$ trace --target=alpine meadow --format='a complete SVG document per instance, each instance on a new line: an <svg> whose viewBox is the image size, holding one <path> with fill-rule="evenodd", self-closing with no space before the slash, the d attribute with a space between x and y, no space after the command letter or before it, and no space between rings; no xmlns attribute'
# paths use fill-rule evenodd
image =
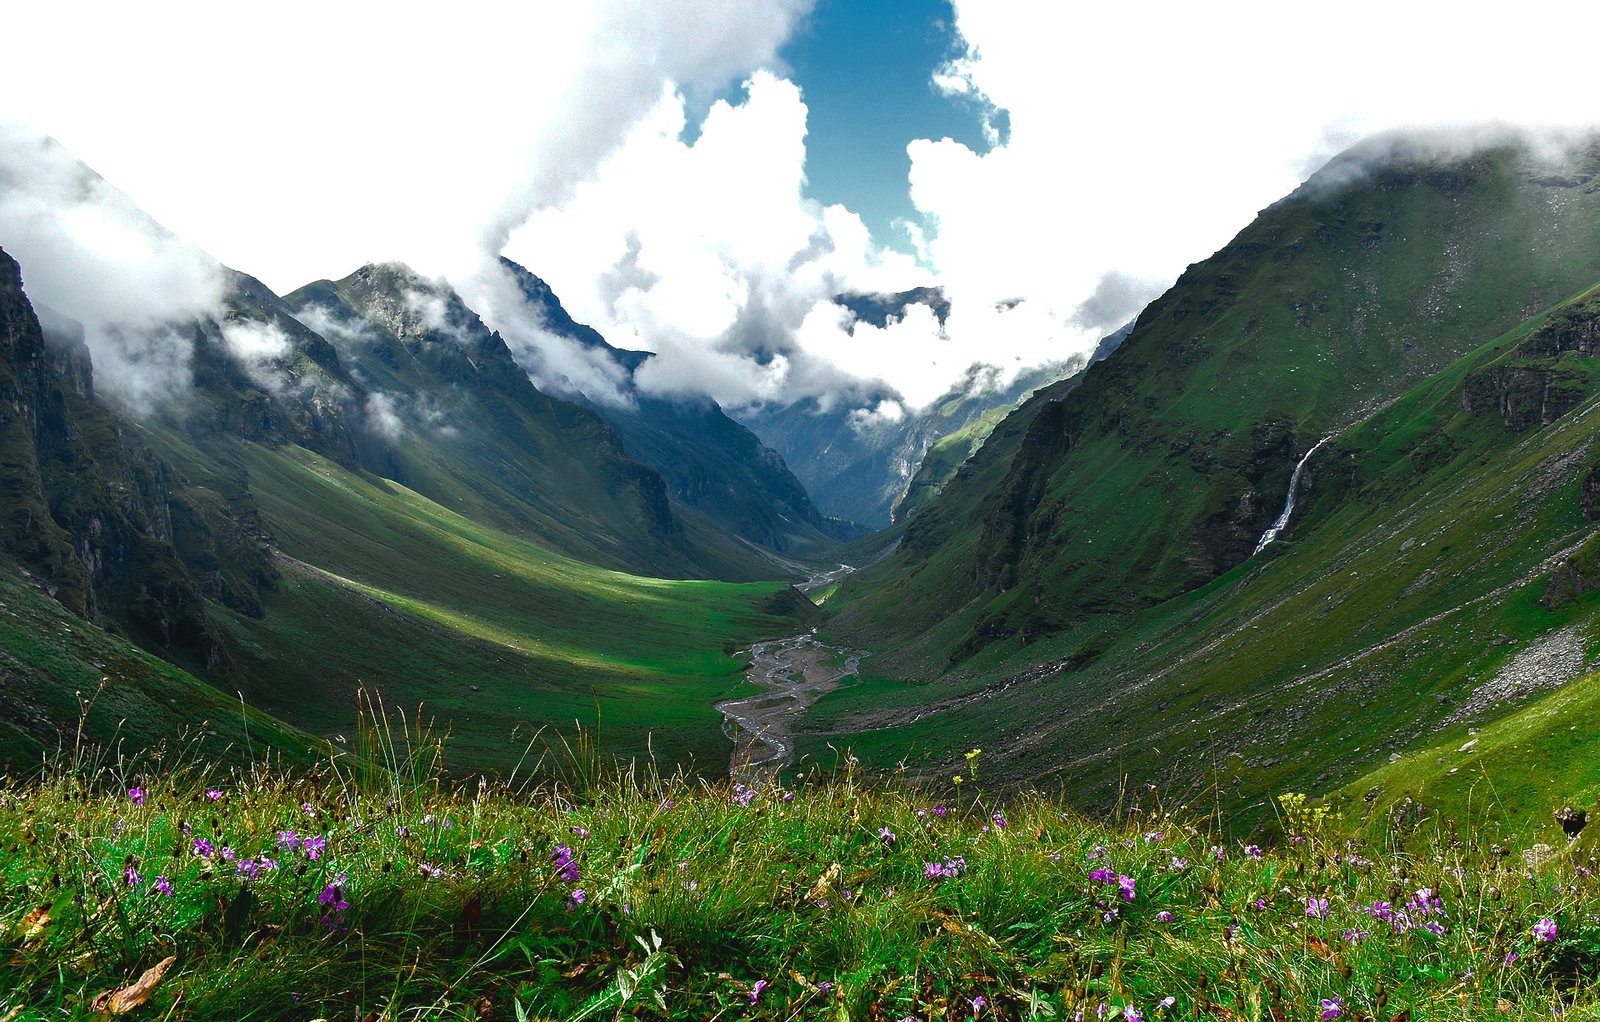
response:
<svg viewBox="0 0 1600 1022"><path fill-rule="evenodd" d="M681 0L522 8L489 0L435 8L291 3L284 9L40 5L8 13L0 141L0 1020L610 1021L1233 1022L1600 1019L1600 599L1600 123L1580 42L1600 31L1600 12L1575 2L1488 13L1436 5L1024 5L1018 0Z"/></svg>

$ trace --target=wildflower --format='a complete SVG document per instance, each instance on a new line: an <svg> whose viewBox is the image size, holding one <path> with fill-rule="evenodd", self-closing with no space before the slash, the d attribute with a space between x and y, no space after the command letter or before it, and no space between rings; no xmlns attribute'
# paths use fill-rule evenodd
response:
<svg viewBox="0 0 1600 1022"><path fill-rule="evenodd" d="M1160 843L1164 838L1164 832L1159 831L1149 832L1144 834L1144 843Z"/></svg>
<svg viewBox="0 0 1600 1022"><path fill-rule="evenodd" d="M1176 1000L1175 996L1169 995L1161 1000L1158 1004L1158 1008L1163 1009L1169 1009L1175 1006Z"/></svg>
<svg viewBox="0 0 1600 1022"><path fill-rule="evenodd" d="M782 796L782 801L786 803L792 803L795 797L792 791L785 791Z"/></svg>
<svg viewBox="0 0 1600 1022"><path fill-rule="evenodd" d="M753 1005L757 1003L761 994L769 984L767 980L763 979L758 979L753 985L749 993L749 1002Z"/></svg>
<svg viewBox="0 0 1600 1022"><path fill-rule="evenodd" d="M580 839L586 838L590 836L590 831L582 826L574 826L570 828L572 833Z"/></svg>
<svg viewBox="0 0 1600 1022"><path fill-rule="evenodd" d="M291 829L279 831L276 838L278 847L284 851L292 851L299 847L300 840L296 832Z"/></svg>
<svg viewBox="0 0 1600 1022"><path fill-rule="evenodd" d="M1256 844L1251 844L1245 847L1245 854L1252 859L1258 860L1262 858L1263 854L1262 850Z"/></svg>
<svg viewBox="0 0 1600 1022"><path fill-rule="evenodd" d="M220 789L214 788L208 788L205 792L206 799L214 802L219 800L223 797L223 793Z"/></svg>
<svg viewBox="0 0 1600 1022"><path fill-rule="evenodd" d="M1556 922L1550 918L1543 918L1533 927L1533 934L1536 940L1543 942L1551 942L1556 940L1558 935L1558 928Z"/></svg>
<svg viewBox="0 0 1600 1022"><path fill-rule="evenodd" d="M1136 882L1134 878L1124 875L1119 875L1117 879L1117 883L1120 895L1125 901L1133 901L1136 896Z"/></svg>
<svg viewBox="0 0 1600 1022"><path fill-rule="evenodd" d="M258 879L262 872L261 864L256 859L249 858L237 861L236 874L246 879Z"/></svg>
<svg viewBox="0 0 1600 1022"><path fill-rule="evenodd" d="M136 886L142 882L142 876L132 865L125 867L123 872L123 876L126 886L131 888Z"/></svg>
<svg viewBox="0 0 1600 1022"><path fill-rule="evenodd" d="M551 861L555 864L559 876L568 883L576 883L580 878L581 874L576 864L573 860L573 851L571 847L561 843L551 854Z"/></svg>
<svg viewBox="0 0 1600 1022"><path fill-rule="evenodd" d="M324 837L318 835L314 835L304 839L301 845L303 853L307 859L315 861L320 858L326 847L326 841Z"/></svg>
<svg viewBox="0 0 1600 1022"><path fill-rule="evenodd" d="M146 797L146 791L141 787L136 786L130 789L127 794L129 799L137 806L141 806L145 805Z"/></svg>
<svg viewBox="0 0 1600 1022"><path fill-rule="evenodd" d="M237 857L237 853L229 846L224 846L219 853L221 859L227 862L234 862Z"/></svg>
<svg viewBox="0 0 1600 1022"><path fill-rule="evenodd" d="M742 807L747 808L752 804L757 795L756 789L748 788L742 785L738 785L730 801Z"/></svg>
<svg viewBox="0 0 1600 1022"><path fill-rule="evenodd" d="M425 878L431 880L436 880L443 876L444 870L440 867L430 863L424 862L419 864L419 874Z"/></svg>
<svg viewBox="0 0 1600 1022"><path fill-rule="evenodd" d="M1102 867L1092 871L1088 874L1090 878L1104 884L1113 883L1115 874L1109 867Z"/></svg>
<svg viewBox="0 0 1600 1022"><path fill-rule="evenodd" d="M575 888L569 895L567 906L569 910L574 910L585 902L587 896L585 891L581 888Z"/></svg>
<svg viewBox="0 0 1600 1022"><path fill-rule="evenodd" d="M169 898L173 897L173 889L169 880L164 876L157 876L152 883L152 891L163 895Z"/></svg>
<svg viewBox="0 0 1600 1022"><path fill-rule="evenodd" d="M1330 998L1321 999L1321 1019L1325 1022L1339 1018L1342 1014L1342 999L1336 995Z"/></svg>
<svg viewBox="0 0 1600 1022"><path fill-rule="evenodd" d="M1124 1022L1145 1022L1143 1014L1133 1005L1127 1005L1122 1008Z"/></svg>
<svg viewBox="0 0 1600 1022"><path fill-rule="evenodd" d="M192 846L193 854L202 858L211 858L215 853L214 847L210 841L203 837L198 837L193 840Z"/></svg>
<svg viewBox="0 0 1600 1022"><path fill-rule="evenodd" d="M321 920L323 925L331 929L343 929L344 913L349 907L349 902L345 897L343 889L347 882L346 874L340 873L329 882L318 896L317 903L326 910Z"/></svg>
<svg viewBox="0 0 1600 1022"><path fill-rule="evenodd" d="M1347 942L1353 944L1359 944L1370 936L1369 932L1351 928L1348 928L1343 931L1343 939Z"/></svg>
<svg viewBox="0 0 1600 1022"><path fill-rule="evenodd" d="M1211 846L1211 851L1215 862L1221 863L1225 859L1225 851L1224 846L1218 846Z"/></svg>
<svg viewBox="0 0 1600 1022"><path fill-rule="evenodd" d="M897 839L896 834L886 826L880 828L878 832L878 837L886 843L894 843Z"/></svg>
<svg viewBox="0 0 1600 1022"><path fill-rule="evenodd" d="M301 811L305 816L313 818L318 814L314 806L308 802L301 804Z"/></svg>
<svg viewBox="0 0 1600 1022"><path fill-rule="evenodd" d="M1161 910L1155 917L1157 922L1162 923L1171 923L1174 919L1173 913L1167 910Z"/></svg>
<svg viewBox="0 0 1600 1022"><path fill-rule="evenodd" d="M1306 901L1306 915L1313 918L1322 918L1328 915L1329 909L1327 898L1308 897Z"/></svg>
<svg viewBox="0 0 1600 1022"><path fill-rule="evenodd" d="M668 798L663 798L658 806L658 811L663 812L669 811L675 807L675 800Z"/></svg>
<svg viewBox="0 0 1600 1022"><path fill-rule="evenodd" d="M1512 951L1505 954L1503 958L1503 963L1507 965L1515 964L1520 958L1520 953Z"/></svg>
<svg viewBox="0 0 1600 1022"><path fill-rule="evenodd" d="M1167 871L1176 873L1185 871L1189 864L1187 859L1175 856L1173 856L1167 867Z"/></svg>
<svg viewBox="0 0 1600 1022"><path fill-rule="evenodd" d="M932 814L936 817L942 818L948 815L950 811L944 804L937 804L932 809Z"/></svg>
<svg viewBox="0 0 1600 1022"><path fill-rule="evenodd" d="M987 1000L984 996L980 995L971 999L971 1005L975 1018L981 1016L982 1012L987 1005Z"/></svg>

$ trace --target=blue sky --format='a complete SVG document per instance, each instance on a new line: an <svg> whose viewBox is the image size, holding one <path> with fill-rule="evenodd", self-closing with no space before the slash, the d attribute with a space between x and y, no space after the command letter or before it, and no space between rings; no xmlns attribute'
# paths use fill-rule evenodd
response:
<svg viewBox="0 0 1600 1022"><path fill-rule="evenodd" d="M841 203L858 213L881 242L904 245L904 232L892 230L893 221L915 214L909 198L907 144L914 139L950 137L979 152L985 151L981 111L969 100L943 96L931 85L933 72L959 51L948 0L821 0L812 15L781 53L802 91L808 108L807 164L808 194L824 204Z"/></svg>

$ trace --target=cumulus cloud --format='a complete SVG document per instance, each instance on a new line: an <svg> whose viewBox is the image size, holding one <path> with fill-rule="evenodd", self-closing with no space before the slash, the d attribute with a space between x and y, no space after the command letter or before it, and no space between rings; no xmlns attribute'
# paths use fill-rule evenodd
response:
<svg viewBox="0 0 1600 1022"><path fill-rule="evenodd" d="M143 412L188 390L193 339L171 325L216 310L225 284L221 267L202 251L164 231L123 194L87 170L59 145L33 132L0 122L0 243L22 266L25 288L32 299L82 324L96 373L98 389Z"/></svg>
<svg viewBox="0 0 1600 1022"><path fill-rule="evenodd" d="M1024 300L1062 349L1086 350L1094 337L1118 326L1186 267L1219 249L1263 208L1289 192L1328 159L1358 139L1389 128L1505 121L1528 125L1588 125L1597 120L1582 61L1542 60L1531 75L1506 55L1548 53L1551 28L1582 34L1600 27L1600 15L1590 4L1548 4L1539 17L1488 18L1436 3L1397 5L1356 0L1337 9L1253 1L1224 7L1186 4L1040 5L1014 0L955 0L955 26L965 50L936 76L939 88L987 105L991 148L981 152L949 139L912 142L911 198L920 213L919 250L957 306ZM1439 132L1439 140L1470 148L1494 139L1495 129Z"/></svg>

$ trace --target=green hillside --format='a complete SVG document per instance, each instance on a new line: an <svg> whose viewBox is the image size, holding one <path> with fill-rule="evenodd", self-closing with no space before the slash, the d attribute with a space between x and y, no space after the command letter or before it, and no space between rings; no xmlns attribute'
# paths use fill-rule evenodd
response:
<svg viewBox="0 0 1600 1022"><path fill-rule="evenodd" d="M474 521L392 481L354 473L304 449L238 443L203 453L169 433L155 440L179 464L196 457L230 465L247 476L275 542L282 579L259 618L228 614L227 626L251 702L298 725L328 736L349 731L361 686L379 692L389 706L425 709L453 729L452 767L509 769L538 727L602 720L605 751L627 757L656 752L668 762L695 762L715 769L728 750L713 703L739 682L741 663L728 654L759 638L797 631L814 608L786 584L661 580L594 567Z"/></svg>
<svg viewBox="0 0 1600 1022"><path fill-rule="evenodd" d="M1561 569L1560 597L1545 598L1552 574L1588 535L1597 375L1592 337L1600 306L1591 295L1524 324L1449 366L1336 438L1311 461L1291 533L1257 558L1247 558L1260 530L1205 518L1187 543L1170 533L1198 496L1231 487L1230 508L1259 503L1261 527L1278 512L1296 452L1311 446L1268 424L1221 434L1181 458L1151 440L1172 424L1164 405L1121 419L1088 401L1116 399L1096 375L1150 350L1193 289L1182 282L1141 320L1123 353L1087 374L1073 393L1040 392L1020 413L1034 419L1015 445L988 443L908 530L896 557L846 584L828 605L844 607L831 626L841 638L885 651L868 664L876 674L816 705L812 751L845 741L875 761L945 764L970 744L995 750L993 773L1019 783L1065 784L1086 802L1113 800L1122 775L1181 786L1216 783L1247 804L1274 790L1334 788L1440 729L1491 718L1507 707L1478 694L1526 647L1555 640L1566 680L1592 660L1596 644L1588 569ZM1377 365L1354 365L1343 397L1332 373L1303 394L1353 417L1380 379ZM1342 210L1422 188L1420 206L1433 209L1438 191L1425 176L1392 178L1375 196L1345 195ZM983 575L1018 515L1027 518L1016 563L999 558L999 577ZM1223 410L1190 388L1168 395L1196 423ZM1206 552L1226 548L1236 532L1242 562L1197 588L1194 573L1227 567ZM1254 408L1236 393L1235 412L1254 417L1283 399L1259 387ZM1274 485L1241 482L1272 446ZM1257 269L1271 281L1295 260L1266 249ZM1188 376L1229 387L1207 356L1189 368ZM1519 181L1494 177L1508 156L1501 152L1471 165L1506 187ZM1249 355L1263 360L1285 350L1261 338ZM1307 213L1290 199L1262 219ZM1219 268L1206 264L1185 277L1215 281ZM1483 268L1475 287L1503 289ZM1141 375L1178 372L1139 361ZM939 623L908 635L910 621ZM1252 298L1268 309L1272 291Z"/></svg>
<svg viewBox="0 0 1600 1022"><path fill-rule="evenodd" d="M1191 591L1245 559L1279 508L1298 454L1481 343L1600 279L1600 190L1584 186L1600 163L1600 149L1572 154L1566 178L1516 148L1499 148L1465 158L1383 152L1373 142L1336 161L1260 217L1215 256L1190 268L1170 291L1147 308L1117 355L1085 372L1081 386L1043 390L1048 397L999 486L980 494L957 494L911 524L898 559L880 573L881 599L865 598L858 619L839 627L936 659L951 652L959 660L994 642L1028 643L1103 615L1123 615ZM909 601L925 603L930 612L896 623L878 611ZM967 626L952 639L942 627L924 639L925 622L958 614Z"/></svg>

